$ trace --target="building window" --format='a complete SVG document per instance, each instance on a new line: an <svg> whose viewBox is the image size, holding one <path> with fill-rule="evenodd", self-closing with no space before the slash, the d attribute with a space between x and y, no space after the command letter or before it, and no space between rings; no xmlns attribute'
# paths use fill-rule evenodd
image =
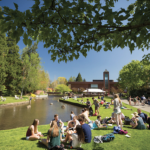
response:
<svg viewBox="0 0 150 150"><path fill-rule="evenodd" d="M98 84L91 84L91 88L93 89L97 89L98 88Z"/></svg>
<svg viewBox="0 0 150 150"><path fill-rule="evenodd" d="M105 74L105 89L108 89L108 74Z"/></svg>

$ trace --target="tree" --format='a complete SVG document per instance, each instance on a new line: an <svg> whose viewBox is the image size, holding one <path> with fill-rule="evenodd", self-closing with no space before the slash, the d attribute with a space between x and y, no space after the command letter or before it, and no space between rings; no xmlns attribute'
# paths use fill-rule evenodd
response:
<svg viewBox="0 0 150 150"><path fill-rule="evenodd" d="M84 80L83 78L83 82L86 82L85 78Z"/></svg>
<svg viewBox="0 0 150 150"><path fill-rule="evenodd" d="M74 77L71 76L68 81L69 82L75 82L76 81L76 77L72 76Z"/></svg>
<svg viewBox="0 0 150 150"><path fill-rule="evenodd" d="M4 32L2 35L1 31L1 27L0 30L0 95L2 95L2 94L6 89L5 84L4 84L6 80L7 75L6 70L7 68L6 65L7 67L6 63L6 59L8 51L8 49L6 39L6 35ZM0 19L0 23L1 25L1 21ZM1 12L1 7L0 10Z"/></svg>
<svg viewBox="0 0 150 150"><path fill-rule="evenodd" d="M24 48L22 53L21 56L23 67L23 74L21 88L22 86L22 93L23 95L23 90L25 90L27 92L35 92L33 91L38 90L39 86L38 88L39 82L39 77L38 72L40 68L41 70L40 62L40 58L38 53L36 52L35 52L37 48L36 43L33 43L35 44L29 47L28 46ZM28 52L28 50L31 50L32 48L32 51Z"/></svg>
<svg viewBox="0 0 150 150"><path fill-rule="evenodd" d="M77 82L82 82L82 78L80 73L79 73L76 79Z"/></svg>
<svg viewBox="0 0 150 150"><path fill-rule="evenodd" d="M55 80L51 83L51 86L49 86L55 90L56 86L57 88L58 82L59 81Z"/></svg>
<svg viewBox="0 0 150 150"><path fill-rule="evenodd" d="M40 70L38 70L38 81L39 85L38 83L38 89L45 90L46 90L47 87L48 89L50 82L49 74L42 69Z"/></svg>
<svg viewBox="0 0 150 150"><path fill-rule="evenodd" d="M113 86L111 89L111 93L116 94L117 92L117 91Z"/></svg>
<svg viewBox="0 0 150 150"><path fill-rule="evenodd" d="M67 82L67 79L64 77L58 77L57 82L58 80L58 84L65 84L66 86Z"/></svg>
<svg viewBox="0 0 150 150"><path fill-rule="evenodd" d="M72 88L72 90L75 94L76 93L78 92L78 88Z"/></svg>
<svg viewBox="0 0 150 150"><path fill-rule="evenodd" d="M90 0L86 1L82 0L74 0L70 1L66 0L56 0L50 1L46 0L42 1L42 7L40 7L41 3L40 0L34 0L35 4L29 9L24 12L18 11L18 5L14 3L16 9L13 10L5 6L0 14L0 19L2 19L1 29L3 33L8 31L12 28L12 38L15 38L17 42L19 41L21 36L23 36L23 42L27 45L31 46L32 40L43 41L44 43L44 47L46 48L50 47L49 53L51 53L51 60L55 61L58 57L58 62L63 61L67 62L69 60L78 59L81 54L86 57L89 50L93 49L98 52L102 49L105 51L111 50L116 47L124 48L124 47L128 46L131 53L136 47L140 49L144 50L144 48L149 49L150 35L150 25L149 12L150 0L137 0L135 4L130 4L127 9L121 8L116 11L112 9L114 7L116 0L107 0L103 1L97 0ZM3 15L8 15L5 17L1 16ZM24 27L27 30L23 30Z"/></svg>
<svg viewBox="0 0 150 150"><path fill-rule="evenodd" d="M8 33L6 39L8 50L6 60L6 66L4 67L8 68L6 70L7 76L4 84L5 84L7 91L6 95L13 95L13 96L18 92L19 88L19 84L21 83L22 75L22 65L19 53L19 47L20 46L16 45L16 41L15 40L11 38L10 33L11 35L11 31L9 32Z"/></svg>
<svg viewBox="0 0 150 150"><path fill-rule="evenodd" d="M85 89L86 88L80 87L80 92L83 92Z"/></svg>
<svg viewBox="0 0 150 150"><path fill-rule="evenodd" d="M144 85L145 87L146 82L144 78L143 77L147 69L148 72L148 68L144 65L143 64L143 63L139 61L134 61L133 59L133 61L123 67L123 69L119 72L119 76L118 80L120 88L125 89L127 88L128 95L129 94L131 90L135 90L136 88L136 90L141 89Z"/></svg>
<svg viewBox="0 0 150 150"><path fill-rule="evenodd" d="M68 92L72 91L67 85L63 84L58 84L56 88L55 87L56 91L63 93L64 92Z"/></svg>

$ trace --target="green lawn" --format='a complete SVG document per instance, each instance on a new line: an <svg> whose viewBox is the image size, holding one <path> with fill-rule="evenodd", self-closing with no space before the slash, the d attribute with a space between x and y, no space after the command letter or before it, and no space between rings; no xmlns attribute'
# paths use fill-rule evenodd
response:
<svg viewBox="0 0 150 150"><path fill-rule="evenodd" d="M29 100L28 96L23 96L23 98L21 99L17 99L19 100L15 99L15 97L8 96L6 97L3 96L3 98L6 98L6 101L3 102L3 101L0 101L0 105L5 104L19 102L21 102ZM1 96L0 99L1 100Z"/></svg>
<svg viewBox="0 0 150 150"><path fill-rule="evenodd" d="M141 150L149 150L150 145L149 140L150 134L150 130L143 130L131 129L130 125L127 125L122 128L127 131L131 134L131 138L124 137L126 136L124 135L115 135L115 140L107 143L97 144L96 145L93 141L94 136L102 135L113 132L112 131L113 127L109 127L109 130L92 130L92 142L88 144L82 144L82 148L85 150L134 150L132 149ZM23 127L14 129L6 130L1 130L0 133L0 149L5 150L5 149L10 150L8 149L23 150L27 150L45 149L46 147L40 144L38 144L38 141L29 141L25 140L25 138L26 132L28 127ZM113 111L113 105L111 109L105 109L102 105L100 109L100 114L102 118L111 116L111 114ZM132 112L131 110L122 110L123 113L127 116L131 117L131 114L137 110L137 109L133 107L126 104L122 104L128 108L132 108ZM46 134L49 128L49 125L39 125L38 130L42 132L44 134L44 138L46 138ZM92 120L96 120L95 116L89 118ZM78 102L70 98L70 100L76 103ZM110 98L104 98L108 101L110 101ZM86 98L84 98L84 101L86 101Z"/></svg>

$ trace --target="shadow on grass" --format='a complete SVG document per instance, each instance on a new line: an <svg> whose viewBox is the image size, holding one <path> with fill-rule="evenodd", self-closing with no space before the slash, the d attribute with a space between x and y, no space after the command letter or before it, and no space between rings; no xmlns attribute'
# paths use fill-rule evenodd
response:
<svg viewBox="0 0 150 150"><path fill-rule="evenodd" d="M47 146L43 145L45 144L40 143L36 143L38 148L42 148L46 150L48 149Z"/></svg>
<svg viewBox="0 0 150 150"><path fill-rule="evenodd" d="M104 148L99 146L101 145L99 144L94 143L92 147L94 148L91 150L104 150Z"/></svg>
<svg viewBox="0 0 150 150"><path fill-rule="evenodd" d="M26 137L22 137L24 138L21 138L21 140L26 140Z"/></svg>

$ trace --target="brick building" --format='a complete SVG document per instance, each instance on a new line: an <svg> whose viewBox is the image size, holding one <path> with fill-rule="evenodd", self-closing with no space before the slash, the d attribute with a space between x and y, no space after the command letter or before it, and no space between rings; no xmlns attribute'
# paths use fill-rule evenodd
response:
<svg viewBox="0 0 150 150"><path fill-rule="evenodd" d="M73 88L78 88L78 91L81 87L85 89L91 89L89 88L94 89L94 88L97 89L101 89L108 92L109 94L111 89L113 86L116 90L117 88L116 84L119 82L114 82L113 80L109 80L109 73L106 69L103 73L103 80L93 80L93 82L68 82L68 86L72 89Z"/></svg>

